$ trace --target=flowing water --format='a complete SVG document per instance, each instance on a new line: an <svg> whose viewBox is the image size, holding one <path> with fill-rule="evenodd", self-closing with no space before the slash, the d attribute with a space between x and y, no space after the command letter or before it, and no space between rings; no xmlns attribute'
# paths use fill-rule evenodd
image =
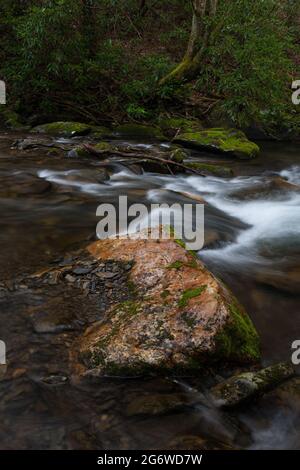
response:
<svg viewBox="0 0 300 470"><path fill-rule="evenodd" d="M1 134L0 139L0 205L1 209L0 232L0 338L7 343L8 370L0 380L0 448L58 448L107 449L158 448L205 444L209 448L299 448L299 407L285 407L275 399L264 398L246 408L232 412L221 412L210 403L207 391L209 383L203 384L200 378L105 379L87 384L64 381L49 386L43 377L68 377L67 352L72 339L72 331L57 335L35 333L28 318L27 309L39 303L39 294L31 295L24 286L14 289L14 280L48 266L54 259L95 239L96 207L103 202L117 203L119 195L128 195L128 202L160 203L189 202L203 196L205 200L205 245L198 255L213 273L222 278L246 307L261 336L264 366L279 360L290 360L292 342L300 337L299 303L300 293L300 194L300 147L285 143L265 143L260 157L252 162L225 161L233 168L235 176L229 178L189 175L170 176L141 171L136 165L128 167L117 161L104 163L93 159L69 159L34 151L20 155L9 147L16 136ZM142 395L185 396L188 405L162 415L131 416L125 409ZM192 157L210 162L212 156L194 153ZM84 307L74 294L73 305L84 313ZM134 144L138 147L144 145L151 149L151 143ZM109 178L104 177L103 168L108 170Z"/></svg>

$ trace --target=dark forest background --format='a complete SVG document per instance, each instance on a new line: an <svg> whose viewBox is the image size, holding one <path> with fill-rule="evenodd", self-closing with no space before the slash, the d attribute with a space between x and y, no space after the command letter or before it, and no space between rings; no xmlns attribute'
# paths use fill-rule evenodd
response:
<svg viewBox="0 0 300 470"><path fill-rule="evenodd" d="M34 124L62 118L102 124L126 121L155 121L160 114L171 113L180 116L192 115L201 119L224 120L238 127L256 124L269 128L278 126L295 129L300 129L299 109L291 104L291 82L300 78L299 56L300 36L299 30L300 0L220 0L216 1L150 0L1 0L0 11L0 78L7 82L8 106L1 110L2 118L8 125L13 126L20 122ZM193 67L185 67L189 58L193 60Z"/></svg>

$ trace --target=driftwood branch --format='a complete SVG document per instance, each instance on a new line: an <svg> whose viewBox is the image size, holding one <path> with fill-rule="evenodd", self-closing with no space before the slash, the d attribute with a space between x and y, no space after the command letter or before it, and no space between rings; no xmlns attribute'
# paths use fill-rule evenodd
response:
<svg viewBox="0 0 300 470"><path fill-rule="evenodd" d="M114 155L119 156L125 158L130 158L142 160L149 160L157 162L162 164L166 166L170 173L172 174L172 169L171 171L172 166L185 170L187 172L193 173L203 177L207 176L205 174L195 169L189 167L181 163L176 162L172 160L159 157L151 155L147 155L140 153L124 152L117 150L108 150L98 151L92 146L88 144L83 144L83 148L88 151L91 155L100 156Z"/></svg>

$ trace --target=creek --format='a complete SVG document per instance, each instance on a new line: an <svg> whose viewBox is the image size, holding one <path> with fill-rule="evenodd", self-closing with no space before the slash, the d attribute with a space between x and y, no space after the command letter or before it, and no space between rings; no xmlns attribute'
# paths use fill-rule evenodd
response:
<svg viewBox="0 0 300 470"><path fill-rule="evenodd" d="M179 445L180 439L190 439L191 443L207 442L210 448L298 448L300 436L299 423L300 411L299 402L294 408L281 406L276 400L263 399L240 410L222 412L206 400L207 390L197 378L104 379L95 383L73 383L67 380L49 385L44 377L69 377L67 351L73 336L72 330L58 334L37 334L29 320L27 309L39 303L39 293L32 296L25 287L14 288L14 280L19 276L28 275L46 267L56 259L94 239L97 221L96 210L100 203L116 203L120 195L128 195L128 203L190 203L194 197L203 197L207 203L205 209L205 246L198 254L207 267L227 284L248 311L261 337L263 365L291 358L293 341L300 339L299 299L300 293L300 147L289 143L263 143L261 155L253 161L225 160L235 173L231 178L190 175L165 175L143 171L135 164L130 167L116 161L107 163L108 179L103 178L103 163L93 158L70 159L31 150L24 156L11 148L11 143L21 135L2 133L0 137L0 339L6 342L8 363L7 374L0 378L0 448L67 449L153 449ZM184 394L193 404L162 415L128 416L125 408L142 394ZM191 156L205 162L225 163L223 158L195 152ZM138 147L161 144L151 142L130 142ZM73 308L84 309L75 295Z"/></svg>

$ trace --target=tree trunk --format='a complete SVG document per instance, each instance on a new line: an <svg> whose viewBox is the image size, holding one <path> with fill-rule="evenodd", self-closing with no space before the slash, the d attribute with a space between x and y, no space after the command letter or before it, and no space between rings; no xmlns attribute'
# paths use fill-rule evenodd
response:
<svg viewBox="0 0 300 470"><path fill-rule="evenodd" d="M185 54L180 64L165 77L160 81L160 85L172 82L182 82L194 79L201 69L202 60L209 41L210 29L203 20L206 18L213 17L216 15L218 0L191 0L193 11L192 23L189 41Z"/></svg>

